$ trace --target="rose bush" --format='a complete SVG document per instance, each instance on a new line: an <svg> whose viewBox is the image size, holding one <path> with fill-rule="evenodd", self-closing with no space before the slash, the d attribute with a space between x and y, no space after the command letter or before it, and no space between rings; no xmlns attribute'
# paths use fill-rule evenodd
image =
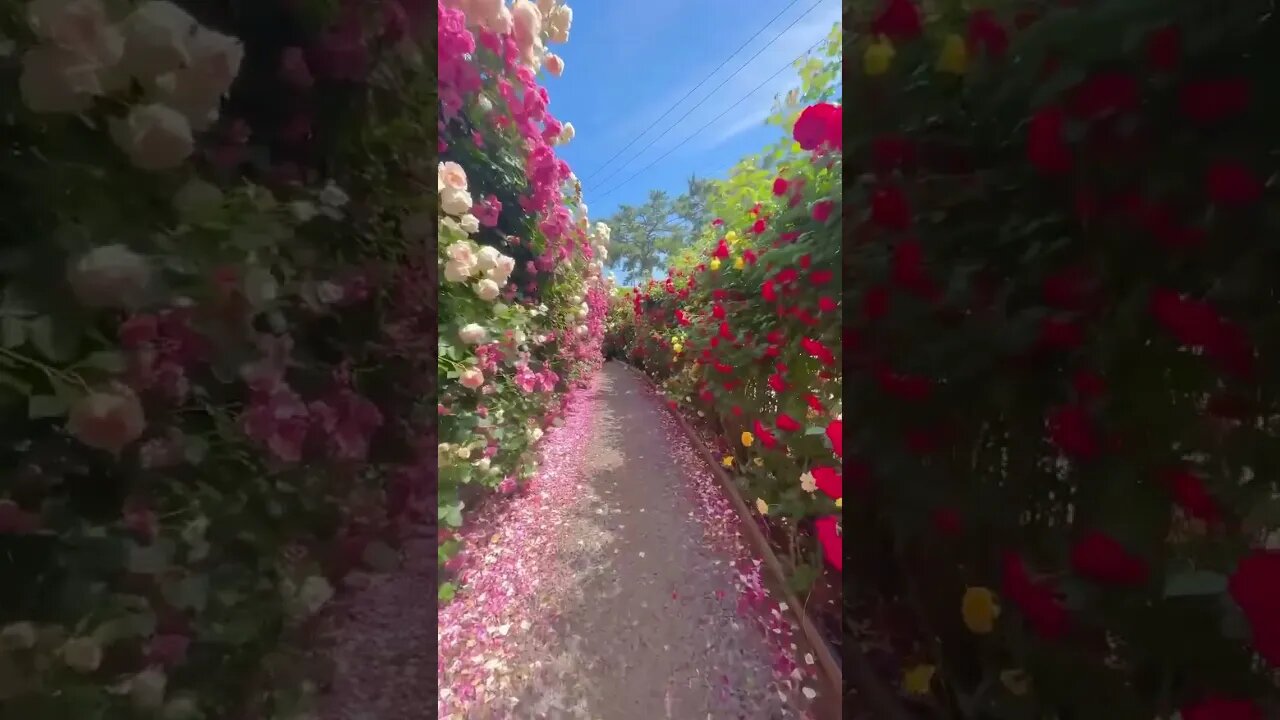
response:
<svg viewBox="0 0 1280 720"><path fill-rule="evenodd" d="M841 566L840 506L842 501L840 271L841 106L835 102L840 64L840 33L838 25L816 53L799 63L802 86L787 94L771 121L787 130L787 136L760 156L746 158L735 167L727 180L713 182L708 208L715 220L703 231L698 242L670 260L668 278L650 281L616 297L608 339L659 383L672 406L685 410L712 434L725 467L769 528L796 590L807 590L826 565L836 574ZM830 628L834 639L841 633L838 624Z"/></svg>
<svg viewBox="0 0 1280 720"><path fill-rule="evenodd" d="M854 165L845 220L848 386L853 402L847 472L856 477L845 528L851 533L848 603L874 618L897 617L894 659L904 663L904 691L938 712L973 718L1121 717L1260 718L1276 714L1276 520L1274 370L1276 304L1265 268L1273 256L1275 160L1269 131L1277 106L1266 78L1276 21L1267 3L1002 3L971 11L952 5L931 15L912 0L880 0L854 19L857 57L847 158Z"/></svg>
<svg viewBox="0 0 1280 720"><path fill-rule="evenodd" d="M39 0L8 4L0 15L1 144L0 396L0 707L16 717L294 717L308 709L316 666L303 651L307 625L355 569L389 570L405 533L433 533L439 429L456 457L471 444L502 476L485 475L480 463L445 467L440 516L455 521L461 483L491 484L526 471L529 448L564 388L587 377L598 360L604 289L589 259L608 234L576 217L571 178L550 147L566 132L549 114L530 61L546 61L545 42L568 35L572 13L551 3L552 22L503 25L504 17L540 18L540 9L486 2L493 16L480 22L441 2L435 35L422 0L234 4Z"/></svg>

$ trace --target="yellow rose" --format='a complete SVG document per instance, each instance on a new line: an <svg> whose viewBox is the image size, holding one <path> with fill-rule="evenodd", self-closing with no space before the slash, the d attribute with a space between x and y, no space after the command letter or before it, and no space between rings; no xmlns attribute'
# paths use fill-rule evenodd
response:
<svg viewBox="0 0 1280 720"><path fill-rule="evenodd" d="M930 685L937 668L930 664L922 664L914 667L904 673L903 686L907 693L915 695L927 695L931 693Z"/></svg>
<svg viewBox="0 0 1280 720"><path fill-rule="evenodd" d="M734 460L733 456L724 456L722 460L722 465L727 468L733 466Z"/></svg>
<svg viewBox="0 0 1280 720"><path fill-rule="evenodd" d="M752 433L748 431L741 432L741 442L744 447L750 447L754 441L754 437Z"/></svg>
<svg viewBox="0 0 1280 720"><path fill-rule="evenodd" d="M968 587L962 599L962 606L961 610L963 619L970 631L976 634L989 634L994 628L995 619L999 616L1000 610L995 595L990 589L983 587Z"/></svg>
<svg viewBox="0 0 1280 720"><path fill-rule="evenodd" d="M755 503L758 511L761 515L768 515L769 511L769 506L763 499L757 498Z"/></svg>
<svg viewBox="0 0 1280 720"><path fill-rule="evenodd" d="M887 39L881 38L868 46L863 57L864 72L869 76L878 76L884 74L889 68L895 53L894 49Z"/></svg>
<svg viewBox="0 0 1280 720"><path fill-rule="evenodd" d="M713 258L710 263L709 266L712 271L718 271L721 266L721 261L717 258Z"/></svg>
<svg viewBox="0 0 1280 720"><path fill-rule="evenodd" d="M952 33L945 38L936 66L937 72L959 75L963 75L967 67L967 49L965 41L960 35Z"/></svg>
<svg viewBox="0 0 1280 720"><path fill-rule="evenodd" d="M763 467L763 462L762 458L758 457L754 457L756 458L753 458L753 464L759 467Z"/></svg>
<svg viewBox="0 0 1280 720"><path fill-rule="evenodd" d="M741 257L736 257L733 266L735 270L742 270L744 267L744 259Z"/></svg>
<svg viewBox="0 0 1280 720"><path fill-rule="evenodd" d="M683 349L682 344L677 343L672 346L672 351L676 354L680 354Z"/></svg>
<svg viewBox="0 0 1280 720"><path fill-rule="evenodd" d="M728 244L733 245L738 241L738 237L735 231L730 230L725 236L725 239Z"/></svg>

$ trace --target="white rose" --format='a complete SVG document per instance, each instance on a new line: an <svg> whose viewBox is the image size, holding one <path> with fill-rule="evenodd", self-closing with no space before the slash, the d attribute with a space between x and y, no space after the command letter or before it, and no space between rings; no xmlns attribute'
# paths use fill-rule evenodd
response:
<svg viewBox="0 0 1280 720"><path fill-rule="evenodd" d="M517 328L513 332L513 338L516 343L523 343L526 339L526 334L521 330Z"/></svg>
<svg viewBox="0 0 1280 720"><path fill-rule="evenodd" d="M595 223L595 228L593 236L597 243L608 246L611 236L611 230L609 226L602 222Z"/></svg>
<svg viewBox="0 0 1280 720"><path fill-rule="evenodd" d="M159 104L134 107L125 120L112 119L110 128L113 140L129 157L133 165L146 170L163 170L178 166L192 154L194 147L192 128L186 117L169 107Z"/></svg>
<svg viewBox="0 0 1280 720"><path fill-rule="evenodd" d="M238 39L213 31L202 28L187 42L191 60L187 66L157 78L158 97L184 114L196 130L206 129L216 121L222 96L228 92L237 75L244 56L244 48Z"/></svg>
<svg viewBox="0 0 1280 720"><path fill-rule="evenodd" d="M572 9L566 5L562 5L553 9L547 18L548 38L550 42L559 43L564 43L568 42L572 19Z"/></svg>
<svg viewBox="0 0 1280 720"><path fill-rule="evenodd" d="M608 259L608 250L606 246L602 245L598 245L594 247L596 253L602 261Z"/></svg>
<svg viewBox="0 0 1280 720"><path fill-rule="evenodd" d="M163 703L168 678L160 668L150 668L135 675L129 682L129 696L135 707L147 710L159 708Z"/></svg>
<svg viewBox="0 0 1280 720"><path fill-rule="evenodd" d="M444 272L446 280L450 282L466 282L474 273L474 266L457 261L451 260L446 263Z"/></svg>
<svg viewBox="0 0 1280 720"><path fill-rule="evenodd" d="M539 440L543 436L543 432L540 428L534 427L528 430L527 434L530 439L535 442Z"/></svg>
<svg viewBox="0 0 1280 720"><path fill-rule="evenodd" d="M216 186L193 176L178 190L173 199L173 206L181 219L188 222L207 218L221 206L223 201L223 192Z"/></svg>
<svg viewBox="0 0 1280 720"><path fill-rule="evenodd" d="M462 327L459 331L459 337L464 343L471 344L478 344L482 342L486 339L487 333L486 329L482 326L476 323L471 323Z"/></svg>
<svg viewBox="0 0 1280 720"><path fill-rule="evenodd" d="M332 207L340 207L346 204L349 200L349 196L331 180L321 191L319 195L319 199L322 204Z"/></svg>
<svg viewBox="0 0 1280 720"><path fill-rule="evenodd" d="M316 287L316 294L319 301L325 304L332 304L341 301L345 295L344 289L340 286L330 281L320 281Z"/></svg>
<svg viewBox="0 0 1280 720"><path fill-rule="evenodd" d="M492 111L493 107L492 101L485 95L482 94L478 96L477 105L481 113L487 115Z"/></svg>
<svg viewBox="0 0 1280 720"><path fill-rule="evenodd" d="M465 190L447 187L440 193L441 206L442 210L449 215L456 216L461 216L470 212L473 204L471 195Z"/></svg>
<svg viewBox="0 0 1280 720"><path fill-rule="evenodd" d="M535 69L540 65L539 59L542 52L542 19L541 14L535 5L527 0L515 0L510 10L513 20L513 30L517 45L520 50L523 62L528 66Z"/></svg>
<svg viewBox="0 0 1280 720"><path fill-rule="evenodd" d="M438 167L439 182L444 186L439 189L450 188L461 190L468 190L468 182L466 174L463 168L456 162L448 161L450 162L440 162Z"/></svg>
<svg viewBox="0 0 1280 720"><path fill-rule="evenodd" d="M576 329L576 334L581 337L586 336L590 330L584 325L579 325Z"/></svg>
<svg viewBox="0 0 1280 720"><path fill-rule="evenodd" d="M79 637L67 641L61 648L61 656L65 663L73 669L84 673L93 672L99 667L103 654L102 648L98 641L91 637Z"/></svg>
<svg viewBox="0 0 1280 720"><path fill-rule="evenodd" d="M6 625L0 632L0 641L6 647L14 649L28 649L35 646L37 639L37 633L35 625L27 620Z"/></svg>
<svg viewBox="0 0 1280 720"><path fill-rule="evenodd" d="M463 8L470 26L482 28L498 34L504 34L511 31L512 21L512 16L505 4L504 0L471 0L469 6Z"/></svg>
<svg viewBox="0 0 1280 720"><path fill-rule="evenodd" d="M199 26L198 22L184 10L173 3L162 0L153 0L140 5L123 21L124 49L123 67L131 75L147 85L158 76L188 65L191 60L188 48L188 40Z"/></svg>
<svg viewBox="0 0 1280 720"><path fill-rule="evenodd" d="M151 273L149 264L145 258L120 243L96 248L82 255L69 269L68 280L74 294L81 303L90 308L116 308L127 309L139 305L144 299L149 285Z"/></svg>
<svg viewBox="0 0 1280 720"><path fill-rule="evenodd" d="M544 66L548 73L555 77L560 77L563 73L565 65L563 59L552 53L548 53L544 59Z"/></svg>
<svg viewBox="0 0 1280 720"><path fill-rule="evenodd" d="M500 255L497 260L494 267L487 271L485 275L500 285L506 284L506 283L514 269L515 263L514 259L505 255Z"/></svg>
<svg viewBox="0 0 1280 720"><path fill-rule="evenodd" d="M484 383L484 377L481 371L475 368L469 368L461 373L459 377L459 382L465 387L473 390L481 387ZM467 454L464 458L469 456L469 450Z"/></svg>
<svg viewBox="0 0 1280 720"><path fill-rule="evenodd" d="M274 300L278 294L278 284L269 270L265 268L255 266L246 273L242 284L243 292L252 307L260 307Z"/></svg>
<svg viewBox="0 0 1280 720"><path fill-rule="evenodd" d="M488 301L492 301L497 298L500 293L500 287L495 281L486 278L481 280L476 284L475 289L476 294L483 300Z"/></svg>
<svg viewBox="0 0 1280 720"><path fill-rule="evenodd" d="M477 271L483 272L496 267L498 260L502 255L495 247L489 246L482 246L476 256L476 267Z"/></svg>
<svg viewBox="0 0 1280 720"><path fill-rule="evenodd" d="M491 459L484 457L474 463L475 467L482 472L486 472L490 469L491 463Z"/></svg>
<svg viewBox="0 0 1280 720"><path fill-rule="evenodd" d="M537 6L540 12L544 17L549 15L556 6L556 0L537 0Z"/></svg>
<svg viewBox="0 0 1280 720"><path fill-rule="evenodd" d="M583 297L579 294L575 294L568 298L569 304L578 304L584 301Z"/></svg>
<svg viewBox="0 0 1280 720"><path fill-rule="evenodd" d="M471 453L471 449L467 446L461 446L456 449L454 455L459 459L466 460L470 458Z"/></svg>
<svg viewBox="0 0 1280 720"><path fill-rule="evenodd" d="M479 220L472 214L468 213L460 218L459 223L461 229L469 234L474 234L478 232L480 227Z"/></svg>
<svg viewBox="0 0 1280 720"><path fill-rule="evenodd" d="M298 593L298 599L301 605L306 611L308 615L313 615L321 609L332 597L334 592L332 587L324 577L314 575L308 577L303 583Z"/></svg>
<svg viewBox="0 0 1280 720"><path fill-rule="evenodd" d="M172 700L165 704L161 714L162 720L195 720L203 717L200 712L197 705L193 699L184 697Z"/></svg>
<svg viewBox="0 0 1280 720"><path fill-rule="evenodd" d="M575 133L574 125L570 122L564 124L561 132L556 139L556 144L561 145L566 144L574 139Z"/></svg>
<svg viewBox="0 0 1280 720"><path fill-rule="evenodd" d="M94 97L103 94L103 87L100 75L102 66L92 59L70 50L54 46L40 46L26 52L22 59L22 71L19 81L19 88L24 104L34 113L78 113L86 110L91 106Z"/></svg>

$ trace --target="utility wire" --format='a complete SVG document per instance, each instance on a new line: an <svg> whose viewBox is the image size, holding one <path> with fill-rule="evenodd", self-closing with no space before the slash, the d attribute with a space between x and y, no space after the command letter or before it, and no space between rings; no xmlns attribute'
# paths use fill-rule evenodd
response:
<svg viewBox="0 0 1280 720"><path fill-rule="evenodd" d="M735 56L745 48L789 9L798 4L799 0L794 0L785 7L728 56L714 69L689 91L666 110L638 135L584 178L584 182L596 176L603 170L608 167L611 162L622 154L652 129L658 126L659 122L667 116L709 80ZM770 43L777 41L776 37Z"/></svg>
<svg viewBox="0 0 1280 720"><path fill-rule="evenodd" d="M785 65L755 88L727 108L719 115L704 125L649 164L603 194L595 196L597 201L612 194L668 156L677 149L722 118L731 110L764 87L775 78L792 67L794 63L802 59L824 42L825 38L813 45L796 58Z"/></svg>

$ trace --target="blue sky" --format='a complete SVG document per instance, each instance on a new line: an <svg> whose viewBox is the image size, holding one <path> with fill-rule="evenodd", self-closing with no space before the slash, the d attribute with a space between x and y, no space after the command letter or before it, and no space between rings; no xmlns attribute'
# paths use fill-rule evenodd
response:
<svg viewBox="0 0 1280 720"><path fill-rule="evenodd" d="M574 14L569 43L549 46L567 64L562 78L544 77L554 116L575 126L575 140L557 150L583 182L583 194L593 219L604 219L622 204L639 204L653 188L679 195L691 175L722 179L737 161L773 142L781 130L764 124L776 96L799 84L796 71L789 68L737 106L733 111L623 186L618 185L690 136L824 36L840 18L839 0L648 0L644 2L595 2L572 3ZM655 121L763 26L764 30L656 125ZM643 136L605 166L607 160L643 132Z"/></svg>

